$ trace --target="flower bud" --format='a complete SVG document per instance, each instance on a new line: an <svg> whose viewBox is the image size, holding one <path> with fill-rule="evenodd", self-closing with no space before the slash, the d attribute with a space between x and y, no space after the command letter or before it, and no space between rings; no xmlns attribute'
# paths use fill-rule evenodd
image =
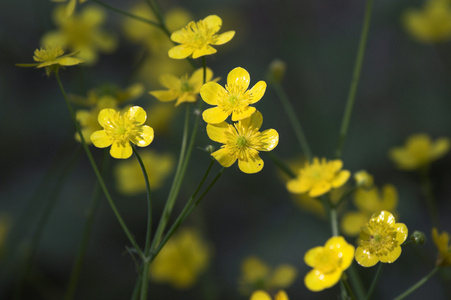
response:
<svg viewBox="0 0 451 300"><path fill-rule="evenodd" d="M215 147L213 145L209 145L205 147L205 151L211 154L212 153L215 151Z"/></svg>
<svg viewBox="0 0 451 300"><path fill-rule="evenodd" d="M422 245L425 243L426 238L424 233L419 231L414 231L410 237L410 238L415 244Z"/></svg>
<svg viewBox="0 0 451 300"><path fill-rule="evenodd" d="M374 182L373 178L374 177L364 170L360 170L362 171L359 171L354 174L354 178L356 182L356 186L358 187L365 188L370 188L372 187Z"/></svg>
<svg viewBox="0 0 451 300"><path fill-rule="evenodd" d="M282 80L286 70L286 63L279 59L274 59L269 66L268 75L268 80L269 80L276 83L280 83Z"/></svg>

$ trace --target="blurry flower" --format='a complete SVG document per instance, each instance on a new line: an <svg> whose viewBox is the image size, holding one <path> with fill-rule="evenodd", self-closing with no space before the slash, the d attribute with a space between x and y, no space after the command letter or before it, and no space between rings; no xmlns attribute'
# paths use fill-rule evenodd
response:
<svg viewBox="0 0 451 300"><path fill-rule="evenodd" d="M389 212L384 210L379 213L374 214L366 225L361 228L359 240L359 245L356 250L355 257L356 261L361 265L365 267L371 267L380 261L383 263L392 263L397 260L401 253L401 245L406 239L408 234L408 230L405 224L401 223L395 223L395 217Z"/></svg>
<svg viewBox="0 0 451 300"><path fill-rule="evenodd" d="M79 57L89 64L94 64L97 60L97 52L103 52L108 53L113 51L116 48L117 40L100 28L105 19L105 15L104 11L96 7L89 6L83 9L80 13L67 16L65 7L57 6L54 11L53 18L58 29L47 33L42 38L41 43L45 45L58 45L64 48L68 48L79 53Z"/></svg>
<svg viewBox="0 0 451 300"><path fill-rule="evenodd" d="M207 134L211 140L224 144L220 149L210 154L224 167L230 167L237 159L240 170L245 173L256 173L262 170L264 163L259 155L259 151L272 151L277 145L279 140L279 136L277 131L273 129L269 129L262 132L258 131L262 124L263 118L260 112L257 111L249 117L238 122L233 125L224 122L217 124L207 124Z"/></svg>
<svg viewBox="0 0 451 300"><path fill-rule="evenodd" d="M409 33L420 42L429 43L443 42L451 39L451 1L447 0L427 0L423 8L421 9L408 9L403 16L403 23Z"/></svg>
<svg viewBox="0 0 451 300"><path fill-rule="evenodd" d="M168 53L169 57L176 59L184 59L191 55L193 59L203 56L213 54L218 51L209 45L221 45L226 43L232 39L236 31L229 31L218 35L217 33L220 29L222 25L222 19L215 15L211 15L197 22L191 21L183 28L172 33L171 36L171 40L180 44L170 49Z"/></svg>
<svg viewBox="0 0 451 300"><path fill-rule="evenodd" d="M399 169L408 170L413 170L423 168L429 165L433 161L445 155L449 151L450 145L450 140L447 138L439 138L436 142L432 142L429 136L425 134L416 134L408 137L405 147L396 147L390 150L389 154L390 158L394 161Z"/></svg>
<svg viewBox="0 0 451 300"><path fill-rule="evenodd" d="M137 160L131 160L129 161L124 161L120 162L116 165L115 174L117 188L122 194L129 195L135 195L146 191L146 185L140 164ZM173 156L166 154L159 154L151 150L144 150L140 152L140 156L146 169L149 182L150 189L155 190L159 188L163 185L164 181L173 169L175 162Z"/></svg>
<svg viewBox="0 0 451 300"><path fill-rule="evenodd" d="M211 256L211 250L209 246L201 237L197 230L190 228L183 228L173 235L160 252L150 266L149 271L152 280L161 283L167 283L178 289L185 289L189 288L195 284L199 276L207 269Z"/></svg>
<svg viewBox="0 0 451 300"><path fill-rule="evenodd" d="M282 80L286 70L286 63L283 61L279 59L275 59L270 63L268 73L268 80L269 80L275 83L280 83Z"/></svg>
<svg viewBox="0 0 451 300"><path fill-rule="evenodd" d="M113 84L108 83L94 89L88 90L87 97L83 97L75 95L69 95L71 101L79 105L91 107L93 106L97 106L100 101L105 97L114 99L117 103L119 105L138 98L143 94L144 90L144 86L140 83L136 83L131 85L124 89L121 88Z"/></svg>
<svg viewBox="0 0 451 300"><path fill-rule="evenodd" d="M263 96L266 90L266 83L262 81L257 82L249 91L250 75L246 70L240 67L238 67L229 72L227 79L227 84L224 88L216 82L209 82L203 85L200 92L202 99L208 104L213 105L217 105L217 107L206 109L202 115L205 122L212 124L216 124L225 121L230 114L232 114L232 121L238 121L250 116L256 111L255 107L251 107L248 105L258 102Z"/></svg>
<svg viewBox="0 0 451 300"><path fill-rule="evenodd" d="M37 63L21 64L16 64L17 66L22 67L33 67L40 68L45 67L46 75L49 76L52 71L56 72L60 67L76 65L85 62L78 58L73 56L77 54L77 52L71 53L63 56L64 52L60 46L46 46L35 50L33 58Z"/></svg>
<svg viewBox="0 0 451 300"><path fill-rule="evenodd" d="M175 75L167 74L160 76L160 83L165 87L169 90L160 90L148 92L155 97L160 101L164 102L176 100L175 107L184 102L195 102L203 84L203 67L193 72L193 73L189 79L187 74L181 78L177 78ZM213 76L211 69L207 68L205 81L207 82L211 80Z"/></svg>
<svg viewBox="0 0 451 300"><path fill-rule="evenodd" d="M250 300L272 300L271 296L265 291L261 290L258 290L252 293ZM281 290L275 295L274 300L289 300L288 296L285 291Z"/></svg>
<svg viewBox="0 0 451 300"><path fill-rule="evenodd" d="M53 2L66 2L68 1L68 3L66 7L66 15L68 16L72 15L75 9L77 3L77 0L51 0ZM79 3L80 1L80 4L85 2L88 0L78 0Z"/></svg>
<svg viewBox="0 0 451 300"><path fill-rule="evenodd" d="M370 188L372 187L374 182L373 177L373 176L364 170L360 170L362 171L359 171L354 174L354 178L356 182L356 186L358 187L365 188Z"/></svg>
<svg viewBox="0 0 451 300"><path fill-rule="evenodd" d="M148 119L145 124L148 125L154 129L154 131L158 133L158 135L164 134L167 132L172 119L173 119L175 111L174 106L161 103L157 103L150 106L147 110L152 117L153 118Z"/></svg>
<svg viewBox="0 0 451 300"><path fill-rule="evenodd" d="M287 182L287 189L293 193L302 193L309 192L309 197L318 197L328 192L333 188L337 188L345 184L350 176L350 172L346 170L341 170L343 164L341 160L333 160L328 162L325 158L319 159L315 157L312 163L306 162L304 167L300 169L298 177Z"/></svg>
<svg viewBox="0 0 451 300"><path fill-rule="evenodd" d="M396 189L392 184L383 185L382 192L375 186L370 189L358 188L354 194L353 199L354 203L358 210L357 212L348 212L343 216L341 224L342 231L346 234L352 236L359 234L362 226L364 226L373 214L384 210L391 211L395 211L398 201L398 197Z"/></svg>
<svg viewBox="0 0 451 300"><path fill-rule="evenodd" d="M340 236L334 236L329 239L323 247L320 246L313 248L305 253L304 260L307 265L314 269L307 273L304 279L304 282L307 288L312 291L320 291L333 286L340 280L342 273L352 264L355 249L353 245L348 244L344 238Z"/></svg>
<svg viewBox="0 0 451 300"><path fill-rule="evenodd" d="M113 158L124 159L131 157L133 151L130 142L140 147L146 147L154 140L154 130L149 126L143 125L147 117L146 112L140 106L134 106L122 115L121 113L109 108L101 110L98 116L99 124L105 129L94 132L91 136L91 140L94 145L99 148L103 148L111 146L110 153Z"/></svg>
<svg viewBox="0 0 451 300"><path fill-rule="evenodd" d="M451 245L449 244L450 238L449 233L444 231L439 235L437 228L433 228L432 231L432 236L433 240L439 251L438 257L436 263L437 266L451 266Z"/></svg>

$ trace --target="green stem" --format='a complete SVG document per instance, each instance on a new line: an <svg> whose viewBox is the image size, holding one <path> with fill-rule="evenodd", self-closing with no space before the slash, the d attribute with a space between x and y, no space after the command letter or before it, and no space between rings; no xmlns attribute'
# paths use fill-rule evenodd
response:
<svg viewBox="0 0 451 300"><path fill-rule="evenodd" d="M338 236L339 234L338 225L337 210L335 207L331 207L329 211L330 216L331 228L333 237L334 236Z"/></svg>
<svg viewBox="0 0 451 300"><path fill-rule="evenodd" d="M344 290L346 290L345 296L349 295L350 296L347 298L344 299L349 299L349 297L350 297L351 300L355 300L356 298L356 297L353 290L352 289L346 277L346 275L342 275L341 281L344 287Z"/></svg>
<svg viewBox="0 0 451 300"><path fill-rule="evenodd" d="M140 300L146 300L147 298L149 282L148 277L150 261L151 260L147 257L143 260L142 275L140 276L141 280L141 293Z"/></svg>
<svg viewBox="0 0 451 300"><path fill-rule="evenodd" d="M171 34L166 25L164 20L163 15L158 5L155 1L151 0L146 0L146 1L157 18L159 23L159 28L164 31L167 36L170 37L171 35Z"/></svg>
<svg viewBox="0 0 451 300"><path fill-rule="evenodd" d="M427 167L424 168L420 170L421 184L422 189L424 194L425 200L429 213L433 227L438 228L440 228L440 224L439 215L433 191L432 185L429 174L429 171Z"/></svg>
<svg viewBox="0 0 451 300"><path fill-rule="evenodd" d="M366 293L362 283L361 278L356 269L354 264L353 264L346 270L346 274L348 275L354 289L357 299L362 299L364 298Z"/></svg>
<svg viewBox="0 0 451 300"><path fill-rule="evenodd" d="M411 287L403 293L395 298L393 299L396 300L400 300L405 298L413 292L420 287L430 279L440 268L441 267L436 266L430 273L421 279Z"/></svg>
<svg viewBox="0 0 451 300"><path fill-rule="evenodd" d="M365 300L369 300L371 297L374 291L378 281L382 272L383 266L384 268L384 263L379 263L379 265L376 273L371 284L367 294L365 298Z"/></svg>
<svg viewBox="0 0 451 300"><path fill-rule="evenodd" d="M350 87L345 110L340 130L338 143L335 154L336 158L341 158L343 150L345 139L347 134L351 116L355 100L355 97L360 77L364 56L370 23L373 3L373 0L366 0L366 5L365 12L364 21L361 33L357 56L356 57L352 80Z"/></svg>
<svg viewBox="0 0 451 300"><path fill-rule="evenodd" d="M281 85L279 83L273 82L273 86L284 108L295 134L301 148L301 149L309 162L312 158L312 154L308 143L301 125L298 119L294 109L285 92Z"/></svg>
<svg viewBox="0 0 451 300"><path fill-rule="evenodd" d="M265 154L273 161L278 168L291 178L295 178L297 177L295 173L277 156L272 152L266 152Z"/></svg>
<svg viewBox="0 0 451 300"><path fill-rule="evenodd" d="M120 225L131 243L141 257L143 257L143 253L135 241L133 237L121 216L116 206L111 197L98 168L90 151L85 141L78 122L76 118L75 114L69 101L64 88L60 79L58 72L55 72L55 76L64 98L77 132L81 140L82 144L87 156L90 163L107 200L115 215Z"/></svg>

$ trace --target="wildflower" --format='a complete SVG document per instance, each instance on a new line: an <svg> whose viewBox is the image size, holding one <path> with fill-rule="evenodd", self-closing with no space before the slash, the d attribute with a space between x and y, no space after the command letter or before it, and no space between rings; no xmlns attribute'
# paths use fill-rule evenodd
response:
<svg viewBox="0 0 451 300"><path fill-rule="evenodd" d="M91 136L91 140L94 145L99 148L103 148L111 146L110 153L113 158L124 159L131 157L133 151L130 142L140 147L148 146L153 140L154 136L154 130L149 126L143 125L147 118L146 113L140 106L133 106L126 112L123 115L115 110L109 108L101 110L98 116L98 121L104 130L95 131Z"/></svg>
<svg viewBox="0 0 451 300"><path fill-rule="evenodd" d="M117 164L115 170L115 176L118 190L123 194L128 195L134 195L146 191L146 184L140 164L137 160L131 160L129 161L124 161ZM150 150L145 150L139 153L146 170L149 182L149 186L151 190L155 190L162 186L167 176L169 175L173 168L175 163L174 158L168 154L160 154Z"/></svg>
<svg viewBox="0 0 451 300"><path fill-rule="evenodd" d="M258 131L262 125L263 119L261 113L257 111L249 117L238 122L233 125L224 122L217 124L207 124L207 134L211 140L224 144L220 149L210 154L224 167L230 167L237 159L240 170L245 173L256 173L262 170L264 164L263 160L259 157L259 151L272 151L277 145L279 140L279 136L277 131L273 129L269 129L262 132Z"/></svg>
<svg viewBox="0 0 451 300"><path fill-rule="evenodd" d="M55 8L53 17L58 30L50 31L43 36L41 43L45 45L49 44L56 45L79 52L79 57L89 64L95 63L97 59L97 52L112 52L116 47L116 39L111 35L100 28L105 19L105 15L104 11L96 7L86 7L79 13L67 16L64 7L59 6Z"/></svg>
<svg viewBox="0 0 451 300"><path fill-rule="evenodd" d="M210 247L201 237L198 231L191 228L180 229L176 234L175 233L162 249L150 266L149 271L152 280L161 283L167 283L178 289L185 289L194 285L198 277L205 271L208 266L211 255L211 251Z"/></svg>
<svg viewBox="0 0 451 300"><path fill-rule="evenodd" d="M384 210L379 213L374 214L366 225L361 228L359 240L359 245L356 250L355 257L356 261L361 265L365 267L369 267L373 266L380 261L384 263L392 263L397 260L401 253L401 245L406 239L408 234L408 230L405 224L399 223L395 223L395 217L389 212Z"/></svg>
<svg viewBox="0 0 451 300"><path fill-rule="evenodd" d="M432 236L434 243L437 247L439 251L438 257L436 263L437 266L451 266L451 245L449 244L450 238L449 233L444 231L439 235L437 228L433 228L432 231Z"/></svg>
<svg viewBox="0 0 451 300"><path fill-rule="evenodd" d="M391 159L395 162L398 168L405 170L413 170L427 167L431 162L445 155L449 151L450 145L450 140L447 138L440 138L433 142L431 141L430 137L425 134L416 134L408 137L405 147L396 147L390 150L389 155Z"/></svg>
<svg viewBox="0 0 451 300"><path fill-rule="evenodd" d="M315 157L312 163L306 162L304 167L300 169L299 176L295 179L288 181L287 188L291 193L302 193L309 192L309 197L318 197L328 192L333 188L338 188L345 184L350 176L350 172L346 170L341 170L343 164L341 160L333 160L328 162L325 158L319 159Z"/></svg>
<svg viewBox="0 0 451 300"><path fill-rule="evenodd" d="M250 75L246 70L240 67L238 67L229 72L225 89L220 85L215 82L209 82L202 86L200 93L203 100L208 104L213 105L217 105L216 107L207 109L202 114L204 121L210 124L216 124L225 121L230 114L232 114L232 121L238 121L250 116L256 111L255 107L251 107L248 105L258 102L263 96L266 90L266 83L262 81L257 82L249 91Z"/></svg>
<svg viewBox="0 0 451 300"><path fill-rule="evenodd" d="M375 186L370 189L365 189L361 188L357 189L353 196L353 201L358 210L359 211L349 212L343 216L341 224L342 231L348 235L354 236L360 233L361 227L365 225L368 220L373 214L384 210L391 211L395 211L398 201L397 189L392 184L387 184L382 187L382 192Z"/></svg>
<svg viewBox="0 0 451 300"><path fill-rule="evenodd" d="M66 7L66 15L68 16L72 15L76 7L77 2L77 0L69 0L69 1ZM50 0L53 2L67 2L67 0ZM81 4L87 1L88 0L78 0L79 3Z"/></svg>
<svg viewBox="0 0 451 300"><path fill-rule="evenodd" d="M251 296L250 300L272 300L271 296L265 291L261 290L256 290ZM285 291L281 290L275 295L274 300L289 300L288 296Z"/></svg>
<svg viewBox="0 0 451 300"><path fill-rule="evenodd" d="M410 34L420 42L429 43L444 42L451 39L451 2L448 0L427 0L423 8L421 9L410 9L403 14L403 22L406 29Z"/></svg>
<svg viewBox="0 0 451 300"><path fill-rule="evenodd" d="M354 178L356 182L356 186L359 187L366 188L370 188L372 187L374 182L373 177L373 176L364 170L360 170L362 171L359 171L354 174Z"/></svg>
<svg viewBox="0 0 451 300"><path fill-rule="evenodd" d="M304 282L307 288L312 291L319 291L331 287L337 283L341 277L342 273L348 268L349 268L353 260L355 248L346 242L344 238L340 236L333 236L325 243L324 247L318 246L307 251L304 257L304 260L307 265L314 269L307 273L304 279Z"/></svg>
<svg viewBox="0 0 451 300"><path fill-rule="evenodd" d="M52 72L57 72L60 67L76 65L85 62L77 57L73 57L78 53L76 52L65 55L61 47L57 46L46 46L35 50L33 58L37 63L23 64L16 64L17 66L22 67L33 67L40 68L45 67L46 73L48 77Z"/></svg>
<svg viewBox="0 0 451 300"><path fill-rule="evenodd" d="M218 51L209 45L221 45L226 43L232 39L236 31L229 31L218 35L217 33L220 29L222 25L222 19L215 15L211 15L197 22L192 21L185 27L172 33L171 36L171 40L180 44L170 49L168 53L169 57L175 59L184 59L191 55L193 59L203 56L213 54Z"/></svg>
<svg viewBox="0 0 451 300"><path fill-rule="evenodd" d="M203 67L193 72L193 74L188 79L188 75L183 76L182 78L178 78L171 74L167 74L160 76L160 83L164 86L170 90L160 90L148 92L155 97L160 101L164 102L176 100L175 107L184 102L195 102L203 84ZM206 82L210 81L213 76L213 72L208 67L206 70Z"/></svg>

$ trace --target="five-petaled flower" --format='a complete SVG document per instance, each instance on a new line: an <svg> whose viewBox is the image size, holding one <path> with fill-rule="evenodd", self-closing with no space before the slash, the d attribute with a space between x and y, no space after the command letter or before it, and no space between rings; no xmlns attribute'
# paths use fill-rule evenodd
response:
<svg viewBox="0 0 451 300"><path fill-rule="evenodd" d="M436 263L437 266L451 266L451 245L449 244L450 238L449 233L444 231L440 234L439 234L437 229L433 227L432 232L432 236L434 244L436 245L439 251L438 257Z"/></svg>
<svg viewBox="0 0 451 300"><path fill-rule="evenodd" d="M207 124L207 134L211 140L224 144L221 148L211 154L223 167L230 167L237 159L240 170L245 173L256 173L262 170L264 163L259 155L259 151L271 151L277 146L279 139L279 135L277 131L273 129L269 129L262 132L258 132L263 122L263 118L260 112L257 111L249 117L238 122L233 125L224 122L217 124Z"/></svg>
<svg viewBox="0 0 451 300"><path fill-rule="evenodd" d="M270 295L270 294L263 290L256 290L251 296L250 300L272 300L272 298ZM288 296L284 290L281 290L277 292L274 297L274 300L289 300Z"/></svg>
<svg viewBox="0 0 451 300"><path fill-rule="evenodd" d="M193 72L193 73L189 79L187 74L181 78L177 78L175 75L167 74L160 76L159 80L162 85L169 90L160 90L148 92L155 97L160 101L164 102L176 100L175 107L184 102L195 102L203 84L203 67ZM211 69L207 68L206 71L205 81L207 82L211 80L213 76Z"/></svg>
<svg viewBox="0 0 451 300"><path fill-rule="evenodd" d="M307 288L312 291L319 291L331 287L337 283L341 277L342 273L348 268L349 268L353 260L354 256L355 247L347 243L343 237L339 236L334 236L329 239L324 246L325 247L320 246L313 248L305 253L304 260L307 265L314 269L307 273L304 279L304 282Z"/></svg>
<svg viewBox="0 0 451 300"><path fill-rule="evenodd" d="M341 160L333 160L328 162L325 158L319 159L315 157L312 163L306 162L304 167L300 169L298 177L287 182L287 189L291 192L296 194L308 192L310 197L317 197L329 192L332 188L336 188L340 187L346 183L350 176L350 172L347 170L341 170L343 164Z"/></svg>
<svg viewBox="0 0 451 300"><path fill-rule="evenodd" d="M218 106L207 109L202 114L204 121L210 124L216 124L225 121L230 114L232 114L232 121L238 121L250 116L256 111L255 107L251 107L248 105L258 102L263 96L266 90L266 83L262 81L257 82L249 91L248 89L250 82L250 75L246 70L240 67L238 67L229 72L227 79L227 84L224 88L216 82L209 82L202 86L200 93L203 100L208 104Z"/></svg>
<svg viewBox="0 0 451 300"><path fill-rule="evenodd" d="M211 15L197 22L192 21L185 27L172 33L170 38L173 41L180 44L170 49L168 53L169 57L176 59L184 59L191 55L193 59L203 56L213 54L217 52L217 50L209 45L221 45L226 43L232 39L236 31L228 31L218 35L217 33L220 29L222 25L222 19L215 15Z"/></svg>
<svg viewBox="0 0 451 300"><path fill-rule="evenodd" d="M104 130L95 131L91 136L91 140L94 145L99 148L105 148L111 146L110 153L113 158L124 159L129 158L133 152L130 142L140 147L146 147L154 140L154 130L149 126L143 125L147 118L145 110L138 106L132 106L128 111L123 114L113 109L108 108L101 110L98 116L98 121Z"/></svg>
<svg viewBox="0 0 451 300"><path fill-rule="evenodd" d="M408 234L408 230L405 224L401 223L396 223L395 218L390 212L384 210L379 213L374 214L366 225L361 228L359 240L359 245L356 250L355 257L356 261L361 265L365 267L369 267L373 266L380 261L384 263L392 263L397 260L401 253L401 245L406 239Z"/></svg>

